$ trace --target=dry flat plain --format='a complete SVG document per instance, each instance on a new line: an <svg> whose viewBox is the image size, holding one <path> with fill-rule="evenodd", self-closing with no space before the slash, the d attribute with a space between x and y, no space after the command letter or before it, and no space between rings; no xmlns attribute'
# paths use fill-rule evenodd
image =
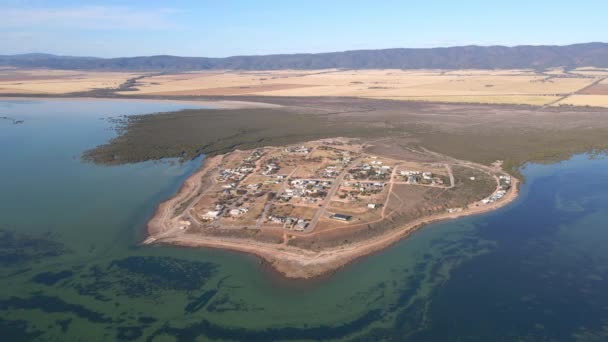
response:
<svg viewBox="0 0 608 342"><path fill-rule="evenodd" d="M441 70L323 70L301 71L292 70L239 72L233 71L193 72L174 75L161 75L142 78L135 87L136 91L120 93L124 95L201 96L231 96L242 95L303 97L320 96L355 97L417 101L549 105L571 104L582 105L603 105L608 101L603 98L607 93L597 94L593 92L594 84L608 77L608 70L591 68L584 68L568 71L557 69L541 72L530 70L459 70L455 71ZM596 96L577 95L582 92ZM573 94L577 99L568 101Z"/></svg>
<svg viewBox="0 0 608 342"><path fill-rule="evenodd" d="M114 96L153 96L158 97L213 96L328 97L353 97L394 100L460 103L521 104L541 106L571 105L576 106L608 106L608 70L588 67L569 70L560 68L542 71L528 70L342 70L335 69L319 70L224 71L203 71L176 73L139 73L51 70L42 69L28 70L9 68L0 69L0 94L13 95L36 94L41 95L90 93L98 96L100 91L110 91Z"/></svg>
<svg viewBox="0 0 608 342"><path fill-rule="evenodd" d="M514 199L517 191L517 180L502 171L499 163L491 167L452 158L423 150L396 149L391 142L363 142L357 139L333 138L282 147L267 147L244 151L240 150L210 158L201 169L187 180L178 194L162 204L149 222L146 244L163 243L195 247L212 247L236 250L260 256L278 271L290 278L310 278L335 270L353 259L368 254L396 241L429 222L488 211L502 206ZM401 159L388 156L382 152L397 153Z"/></svg>
<svg viewBox="0 0 608 342"><path fill-rule="evenodd" d="M101 89L117 89L128 80L141 75L139 74L116 72L101 72L58 70L41 69L27 70L11 68L0 68L0 95L5 94L37 94L41 95L50 94L62 94L91 91Z"/></svg>

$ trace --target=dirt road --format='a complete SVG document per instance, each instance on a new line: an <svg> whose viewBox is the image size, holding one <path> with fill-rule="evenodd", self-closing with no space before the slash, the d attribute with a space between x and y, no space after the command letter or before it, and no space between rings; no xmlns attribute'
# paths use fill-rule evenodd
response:
<svg viewBox="0 0 608 342"><path fill-rule="evenodd" d="M356 165L364 158L358 158L352 163L345 167L340 173L333 181L332 186L329 191L323 202L321 207L316 211L307 228L305 232L312 232L316 226L319 220L325 212L327 207L331 201L332 198L335 194L339 188L345 176L348 172L350 165Z"/></svg>

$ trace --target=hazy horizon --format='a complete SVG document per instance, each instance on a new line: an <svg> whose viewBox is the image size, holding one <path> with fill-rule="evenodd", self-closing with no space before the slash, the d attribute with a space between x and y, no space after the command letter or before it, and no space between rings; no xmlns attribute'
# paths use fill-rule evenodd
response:
<svg viewBox="0 0 608 342"><path fill-rule="evenodd" d="M458 3L443 1L431 3L368 2L352 3L347 1L294 3L232 1L228 3L185 1L170 5L160 1L134 1L126 5L119 1L86 1L62 0L53 2L4 0L3 5L3 20L0 24L0 54L46 53L71 56L120 57L167 55L190 57L223 57L232 56L331 52L396 48L425 48L476 45L482 46L559 45L603 41L606 30L603 15L608 9L608 3L597 1L581 1L574 7L563 8L548 1L540 1L531 4L521 1L489 5L485 2L477 1Z"/></svg>
<svg viewBox="0 0 608 342"><path fill-rule="evenodd" d="M533 44L511 45L502 45L498 44L492 45L478 45L474 44L468 45L462 45L440 46L423 48L401 47L393 47L373 49L343 50L338 51L306 52L304 51L288 53L258 54L233 55L220 57L200 56L187 56L171 54L143 55L121 56L105 57L90 55L73 55L47 52L43 51L34 51L15 54L0 54L2 56L8 56L12 55L16 56L21 55L52 55L61 57L102 58L126 58L149 57L162 56L185 57L190 57L194 58L198 57L205 58L222 58L248 56L260 56L281 55L304 54L312 54L335 53L354 51L369 51L380 50L403 49L432 49L447 48L470 47L506 47L508 48L526 46L565 46L589 44L608 44L608 41L591 41L587 42L581 42L561 45L555 44Z"/></svg>

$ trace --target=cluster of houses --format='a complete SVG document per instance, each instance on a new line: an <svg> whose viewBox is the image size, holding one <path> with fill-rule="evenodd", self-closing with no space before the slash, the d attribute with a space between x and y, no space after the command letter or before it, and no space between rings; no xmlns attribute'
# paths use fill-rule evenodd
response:
<svg viewBox="0 0 608 342"><path fill-rule="evenodd" d="M218 180L222 182L229 181L234 181L238 182L245 178L245 177L255 169L252 167L246 167L240 166L233 169L223 169L219 175Z"/></svg>
<svg viewBox="0 0 608 342"><path fill-rule="evenodd" d="M277 173L280 169L280 167L274 162L270 162L269 160L269 162L264 165L263 164L262 170L263 168L262 174L265 176L269 176Z"/></svg>
<svg viewBox="0 0 608 342"><path fill-rule="evenodd" d="M347 181L342 184L344 188L342 188L341 193L339 197L343 199L353 200L357 200L358 196L367 196L375 194L382 192L387 183L381 182L359 182L361 181L349 182ZM380 205L373 203L368 203L368 209L375 209Z"/></svg>
<svg viewBox="0 0 608 342"><path fill-rule="evenodd" d="M490 196L482 200L482 203L485 204L493 203L499 200L505 196L507 192L506 190L502 190L502 189L497 191Z"/></svg>
<svg viewBox="0 0 608 342"><path fill-rule="evenodd" d="M500 185L502 190L506 190L510 189L511 185L511 177L506 175L502 175L500 176L499 177Z"/></svg>
<svg viewBox="0 0 608 342"><path fill-rule="evenodd" d="M341 155L342 156L338 158L335 160L343 165L346 165L350 163L352 159L350 151L342 150L331 147L325 146L320 146L319 149L322 150L331 150L335 153L339 155Z"/></svg>
<svg viewBox="0 0 608 342"><path fill-rule="evenodd" d="M202 219L206 221L212 221L220 217L224 210L225 206L220 204L216 204L214 210L211 210L207 211L203 216L202 214Z"/></svg>
<svg viewBox="0 0 608 342"><path fill-rule="evenodd" d="M233 169L225 169L220 172L218 179L220 181L234 181L239 182L249 174L255 170L255 163L263 156L263 152L260 150L254 150L251 155L243 159L239 166Z"/></svg>
<svg viewBox="0 0 608 342"><path fill-rule="evenodd" d="M201 216L202 220L207 221L213 221L222 216L225 212L227 216L234 217L238 217L248 212L249 208L239 207L227 209L225 205L221 204L216 204L214 210L210 210Z"/></svg>
<svg viewBox="0 0 608 342"><path fill-rule="evenodd" d="M268 219L270 222L283 224L283 228L296 231L304 231L309 223L308 221L300 218L294 217L289 217L269 216Z"/></svg>
<svg viewBox="0 0 608 342"><path fill-rule="evenodd" d="M511 177L507 175L500 175L499 178L500 189L490 196L482 200L482 203L487 204L495 202L503 198L511 187Z"/></svg>
<svg viewBox="0 0 608 342"><path fill-rule="evenodd" d="M248 189L256 191L260 188L261 184L249 184L246 189L237 188L238 184L248 175L254 171L256 166L256 161L260 159L263 155L263 150L254 150L251 155L243 159L237 168L229 168L221 170L218 177L218 181L227 183L222 185L223 191L223 201L216 202L214 210L210 210L203 214L201 218L207 221L212 221L220 217L226 210L225 204L230 204L230 199L234 199L234 193L242 195L247 193ZM247 212L247 208L238 207L236 208L230 208L227 214L233 217L237 217Z"/></svg>
<svg viewBox="0 0 608 342"><path fill-rule="evenodd" d="M324 178L336 178L339 174L340 172L337 166L329 166L320 171L319 176L319 177Z"/></svg>
<svg viewBox="0 0 608 342"><path fill-rule="evenodd" d="M338 163L340 165L330 165L326 167L318 172L318 176L322 178L336 178L340 173L340 171L351 163L352 159L349 151L334 150L335 152L341 154L341 156L336 158L331 158L334 163Z"/></svg>
<svg viewBox="0 0 608 342"><path fill-rule="evenodd" d="M351 164L349 163L353 160L352 159L350 156L349 152L346 151L342 157L337 159L338 162L345 166L346 165Z"/></svg>
<svg viewBox="0 0 608 342"><path fill-rule="evenodd" d="M305 179L292 179L289 184L293 187L299 189L305 188L307 190L314 190L325 189L330 188L333 182L330 180L325 180ZM306 191L310 193L315 191Z"/></svg>
<svg viewBox="0 0 608 342"><path fill-rule="evenodd" d="M268 180L264 181L264 184L279 184L288 176L282 175L270 175Z"/></svg>
<svg viewBox="0 0 608 342"><path fill-rule="evenodd" d="M279 198L284 201L289 201L292 197L298 198L302 198L313 202L320 198L324 197L327 193L328 189L332 186L332 181L328 180L300 179L294 179L289 182L290 187L286 189L284 194L282 194Z"/></svg>
<svg viewBox="0 0 608 342"><path fill-rule="evenodd" d="M284 151L289 153L300 154L304 155L310 153L311 149L307 147L302 145L303 146L293 146L287 147Z"/></svg>
<svg viewBox="0 0 608 342"><path fill-rule="evenodd" d="M422 184L443 185L444 181L439 177L438 177L431 172L425 171L401 170L399 173L408 184Z"/></svg>
<svg viewBox="0 0 608 342"><path fill-rule="evenodd" d="M242 208L234 208L229 211L230 216L235 217L237 217L242 215L248 212L249 209L240 207Z"/></svg>
<svg viewBox="0 0 608 342"><path fill-rule="evenodd" d="M349 174L347 176L348 179L359 179L382 180L386 180L390 178L391 170L390 166L385 165L380 161L374 160L369 163L363 163L354 167L349 170Z"/></svg>
<svg viewBox="0 0 608 342"><path fill-rule="evenodd" d="M350 187L361 193L372 194L381 192L386 185L386 183L382 182L371 182L361 181L349 182L347 181L343 183L343 187Z"/></svg>

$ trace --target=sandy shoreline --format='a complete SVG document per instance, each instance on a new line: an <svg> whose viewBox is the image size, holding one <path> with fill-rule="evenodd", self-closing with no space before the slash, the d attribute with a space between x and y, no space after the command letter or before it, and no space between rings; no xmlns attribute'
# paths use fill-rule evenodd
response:
<svg viewBox="0 0 608 342"><path fill-rule="evenodd" d="M147 232L148 236L151 236L163 233L167 228L164 224L164 220L166 220L167 216L173 213L173 204L188 196L193 190L193 189L199 186L198 182L203 176L214 168L221 159L221 154L204 160L200 168L184 181L176 194L169 199L160 203L157 207L154 214L148 222L147 225Z"/></svg>
<svg viewBox="0 0 608 342"><path fill-rule="evenodd" d="M198 236L191 234L174 234L181 230L170 223L175 223L176 218L172 218L175 204L188 200L188 196L197 188L201 186L202 179L216 167L223 157L219 155L205 160L200 168L185 181L176 195L158 205L157 209L147 225L148 238L142 243L147 244L160 243L186 247L202 247L224 249L256 255L281 275L288 278L314 278L332 273L347 264L359 258L379 251L407 237L417 230L430 224L466 216L483 214L503 207L513 202L518 196L519 180L512 176L512 187L502 199L494 203L480 206L470 206L459 213L441 213L417 219L380 236L365 241L316 252L286 245L272 244L240 239Z"/></svg>

